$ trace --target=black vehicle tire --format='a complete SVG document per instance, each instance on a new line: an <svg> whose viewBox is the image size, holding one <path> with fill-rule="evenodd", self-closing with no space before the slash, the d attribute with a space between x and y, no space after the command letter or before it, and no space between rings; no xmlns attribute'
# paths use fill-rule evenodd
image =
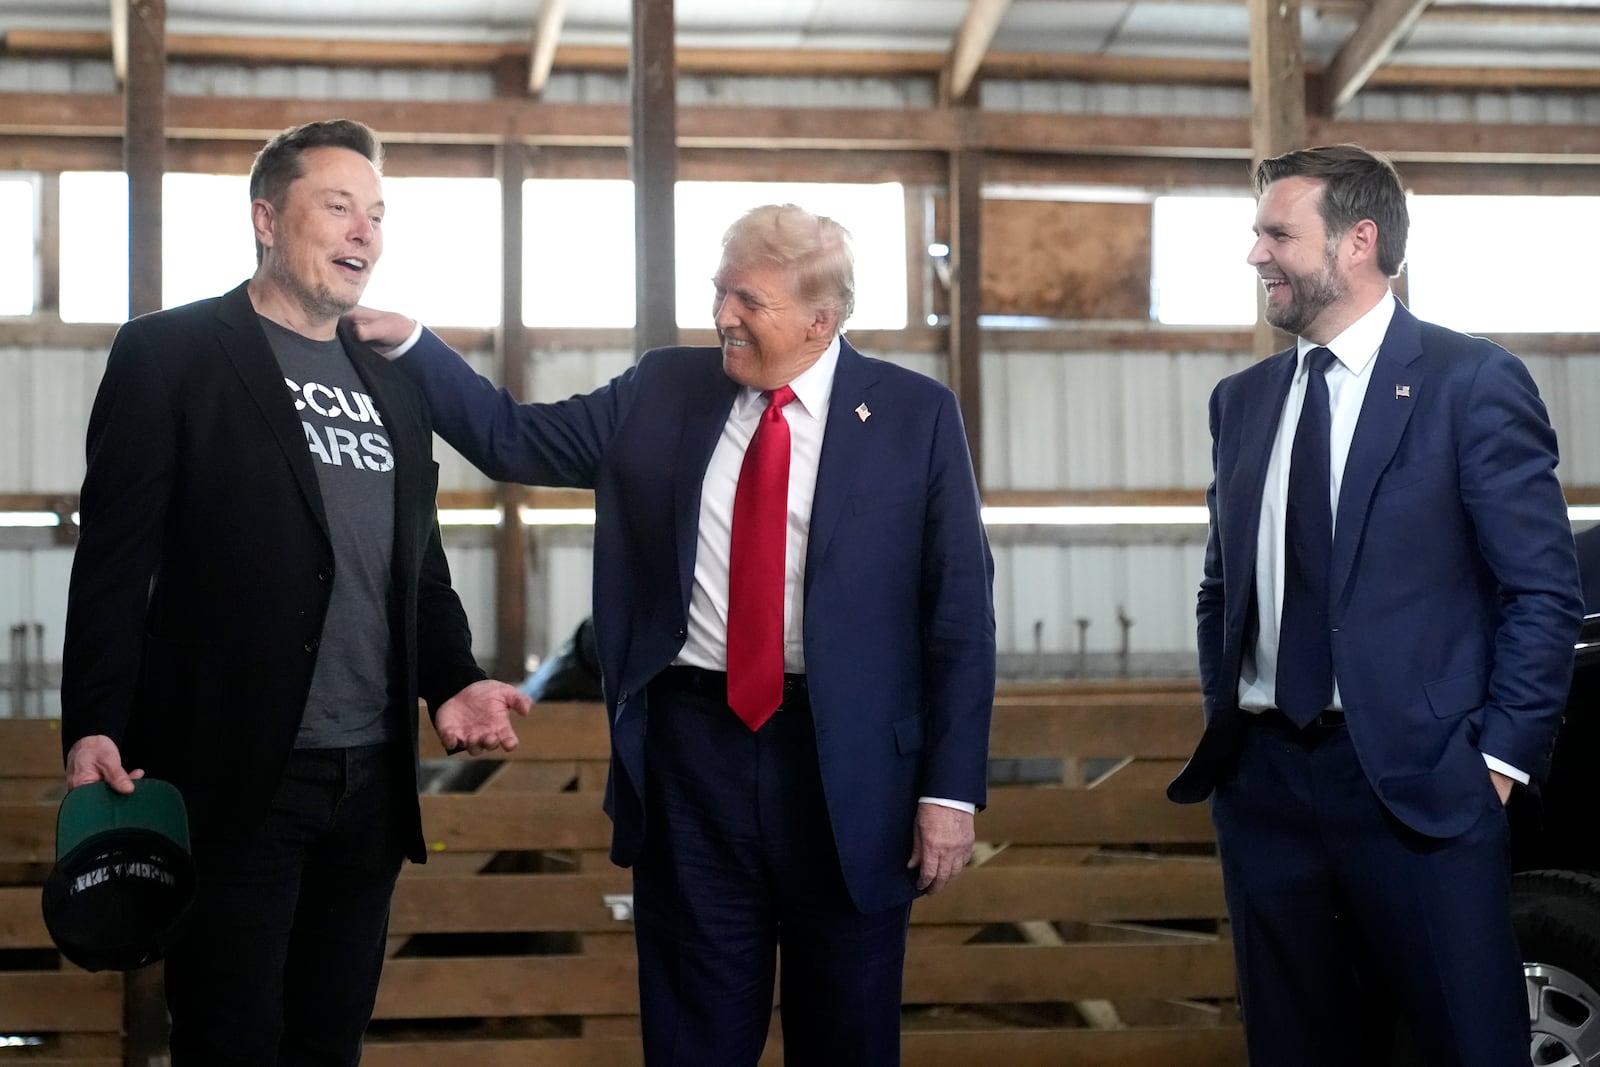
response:
<svg viewBox="0 0 1600 1067"><path fill-rule="evenodd" d="M1530 1056L1532 1067L1600 1067L1600 877L1568 871L1547 870L1522 873L1513 879L1512 918L1524 962L1534 1039Z"/></svg>

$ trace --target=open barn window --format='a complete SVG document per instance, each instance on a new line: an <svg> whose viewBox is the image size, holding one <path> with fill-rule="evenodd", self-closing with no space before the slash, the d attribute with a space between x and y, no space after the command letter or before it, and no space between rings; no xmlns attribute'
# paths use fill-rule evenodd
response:
<svg viewBox="0 0 1600 1067"><path fill-rule="evenodd" d="M1250 248L1255 206L1253 198L1214 196L1161 196L1153 202L1152 231L1151 317L1166 325L1211 326L1245 326L1256 322L1256 274L1245 261Z"/></svg>
<svg viewBox="0 0 1600 1067"><path fill-rule="evenodd" d="M0 316L23 316L33 313L36 297L36 193L33 179L25 177L0 177Z"/></svg>
<svg viewBox="0 0 1600 1067"><path fill-rule="evenodd" d="M722 234L746 209L766 203L791 202L836 219L852 233L858 291L856 309L848 326L875 329L900 329L906 325L907 294L904 193L900 184L746 183L684 181L676 186L676 304L679 327L711 328L712 277L720 259ZM624 180L531 180L525 183L524 318L527 326L568 327L632 327L635 321L633 207L632 183Z"/></svg>
<svg viewBox="0 0 1600 1067"><path fill-rule="evenodd" d="M1411 228L1406 272L1410 306L1420 317L1469 332L1600 332L1600 305L1594 298L1600 279L1593 239L1600 231L1600 197L1414 195L1410 199Z"/></svg>

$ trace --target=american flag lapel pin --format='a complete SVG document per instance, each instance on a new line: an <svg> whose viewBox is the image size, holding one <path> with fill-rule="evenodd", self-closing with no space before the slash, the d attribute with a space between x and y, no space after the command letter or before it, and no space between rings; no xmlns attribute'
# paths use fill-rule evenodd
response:
<svg viewBox="0 0 1600 1067"><path fill-rule="evenodd" d="M1396 399L1409 399L1411 395L1411 390L1409 385L1405 384L1396 384L1394 394Z"/></svg>
<svg viewBox="0 0 1600 1067"><path fill-rule="evenodd" d="M854 409L854 412L863 423L867 421L871 414L870 410L864 401Z"/></svg>

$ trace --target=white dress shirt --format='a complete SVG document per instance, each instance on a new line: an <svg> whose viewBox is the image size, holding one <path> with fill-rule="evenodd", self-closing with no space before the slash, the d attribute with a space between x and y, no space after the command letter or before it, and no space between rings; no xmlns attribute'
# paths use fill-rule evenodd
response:
<svg viewBox="0 0 1600 1067"><path fill-rule="evenodd" d="M1303 337L1297 339L1297 368L1281 413L1267 469L1258 534L1255 586L1259 628L1253 649L1245 650L1238 688L1238 707L1253 713L1275 707L1276 670L1283 603L1285 523L1292 444L1306 392L1308 352L1319 346ZM1326 373L1330 404L1330 503L1336 530L1343 473L1377 354L1391 322L1395 306L1393 294L1386 292L1377 304L1327 345L1336 358ZM1527 785L1529 775L1485 753L1487 765ZM1331 708L1343 708L1336 671Z"/></svg>
<svg viewBox="0 0 1600 1067"><path fill-rule="evenodd" d="M701 491L697 542L686 641L674 663L725 672L732 517L736 489L746 449L768 404L763 392L744 386L737 397L707 467ZM840 345L837 337L817 361L789 383L797 398L782 409L791 437L784 579L784 671L790 673L805 672L803 641L803 578L810 521L824 432Z"/></svg>
<svg viewBox="0 0 1600 1067"><path fill-rule="evenodd" d="M731 527L736 489L746 450L768 402L761 391L745 386L738 395L706 469L701 491L696 553L686 641L673 663L725 672ZM789 383L797 398L781 409L791 435L784 593L784 668L787 673L804 673L804 572L812 508L829 405L840 346L837 336L816 362ZM942 798L920 797L919 801L973 813L975 804Z"/></svg>

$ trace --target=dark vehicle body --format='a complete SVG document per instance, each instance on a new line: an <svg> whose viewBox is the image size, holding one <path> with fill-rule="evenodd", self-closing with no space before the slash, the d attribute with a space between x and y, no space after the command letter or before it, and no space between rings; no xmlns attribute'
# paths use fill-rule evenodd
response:
<svg viewBox="0 0 1600 1067"><path fill-rule="evenodd" d="M1537 795L1517 789L1509 807L1513 885L1513 918L1523 955L1533 1035L1530 1062L1536 1067L1600 1067L1600 613L1587 616L1575 654L1575 673L1547 781Z"/></svg>

